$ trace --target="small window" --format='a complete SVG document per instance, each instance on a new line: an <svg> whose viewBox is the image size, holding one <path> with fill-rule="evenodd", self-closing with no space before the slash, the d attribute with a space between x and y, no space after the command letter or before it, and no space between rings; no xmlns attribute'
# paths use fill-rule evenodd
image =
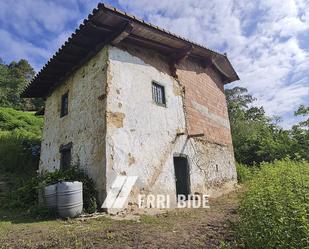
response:
<svg viewBox="0 0 309 249"><path fill-rule="evenodd" d="M60 146L60 152L61 156L60 161L60 169L62 170L66 170L70 168L71 164L71 153L72 143L71 143L64 145Z"/></svg>
<svg viewBox="0 0 309 249"><path fill-rule="evenodd" d="M68 114L68 92L64 94L63 93L61 100L61 110L60 117L62 117Z"/></svg>
<svg viewBox="0 0 309 249"><path fill-rule="evenodd" d="M152 97L154 102L159 105L166 106L166 104L165 91L164 86L158 84L154 82L152 82Z"/></svg>

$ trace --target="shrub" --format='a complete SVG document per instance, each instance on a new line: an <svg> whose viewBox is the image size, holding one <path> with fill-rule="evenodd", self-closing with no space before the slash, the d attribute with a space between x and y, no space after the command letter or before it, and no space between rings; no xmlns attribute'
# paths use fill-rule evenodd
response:
<svg viewBox="0 0 309 249"><path fill-rule="evenodd" d="M16 181L15 185L9 195L6 207L9 208L21 209L25 209L32 213L36 212L39 208L39 193L43 188L45 186L56 183L60 181L79 181L83 183L83 198L84 210L88 213L92 213L96 211L97 207L97 192L93 181L84 171L79 169L75 167L73 167L65 171L45 172L36 177L34 177L26 181L22 181L20 182Z"/></svg>
<svg viewBox="0 0 309 249"><path fill-rule="evenodd" d="M244 248L248 248L252 249L259 248L277 249L282 248L309 248L309 223L308 219L309 211L309 163L303 162L296 162L288 160L283 160L272 163L266 163L262 164L261 169L248 183L248 189L243 199L240 204L239 213L240 217L236 227L236 234L240 245Z"/></svg>

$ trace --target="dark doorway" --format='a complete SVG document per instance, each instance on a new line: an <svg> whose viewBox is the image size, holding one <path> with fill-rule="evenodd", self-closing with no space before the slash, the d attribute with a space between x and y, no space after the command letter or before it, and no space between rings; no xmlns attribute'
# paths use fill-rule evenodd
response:
<svg viewBox="0 0 309 249"><path fill-rule="evenodd" d="M187 200L189 193L190 195L190 187L189 168L188 161L186 156L185 155L181 156L174 156L174 165L176 181L176 194L178 198L178 195L185 195Z"/></svg>

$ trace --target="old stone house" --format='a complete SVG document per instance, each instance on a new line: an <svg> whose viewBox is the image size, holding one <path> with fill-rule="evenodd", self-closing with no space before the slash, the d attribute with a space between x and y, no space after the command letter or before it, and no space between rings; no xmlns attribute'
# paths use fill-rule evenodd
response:
<svg viewBox="0 0 309 249"><path fill-rule="evenodd" d="M139 176L134 189L133 193L169 194L175 196L180 193L206 193L216 196L236 182L236 174L230 128L224 89L224 85L239 79L235 71L226 56L199 45L152 25L121 11L103 4L99 4L68 40L40 71L23 92L22 97L42 97L46 99L45 112L45 120L41 150L40 169L50 171L77 165L85 169L94 180L98 188L100 201L103 202L107 191L117 175Z"/></svg>

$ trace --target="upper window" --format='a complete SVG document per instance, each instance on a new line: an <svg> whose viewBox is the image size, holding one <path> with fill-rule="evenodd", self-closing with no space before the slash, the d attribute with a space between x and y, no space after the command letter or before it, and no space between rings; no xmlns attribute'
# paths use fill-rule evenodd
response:
<svg viewBox="0 0 309 249"><path fill-rule="evenodd" d="M166 104L165 91L164 86L160 85L155 82L152 82L152 97L154 102L159 105L166 106Z"/></svg>
<svg viewBox="0 0 309 249"><path fill-rule="evenodd" d="M61 110L60 117L62 117L68 114L68 92L64 94L63 93L61 100Z"/></svg>

